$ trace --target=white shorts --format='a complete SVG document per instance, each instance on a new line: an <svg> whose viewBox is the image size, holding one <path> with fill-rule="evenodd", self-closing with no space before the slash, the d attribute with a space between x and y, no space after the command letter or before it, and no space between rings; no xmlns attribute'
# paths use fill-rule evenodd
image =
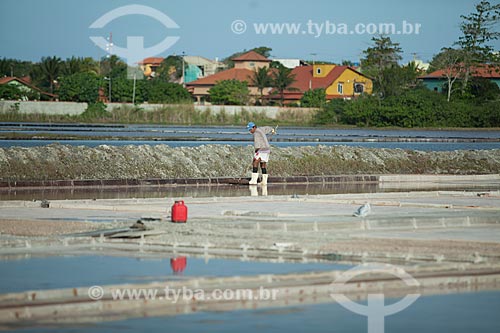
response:
<svg viewBox="0 0 500 333"><path fill-rule="evenodd" d="M260 150L254 153L254 160L261 160L261 162L268 162L269 160L270 150Z"/></svg>

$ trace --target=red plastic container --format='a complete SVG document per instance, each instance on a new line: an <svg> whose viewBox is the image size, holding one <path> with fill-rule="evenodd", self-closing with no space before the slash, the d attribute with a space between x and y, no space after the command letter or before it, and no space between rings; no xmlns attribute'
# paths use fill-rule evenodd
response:
<svg viewBox="0 0 500 333"><path fill-rule="evenodd" d="M187 220L187 205L186 207L183 200L178 200L180 201L175 201L174 205L172 206L171 215L171 221L177 223L185 223Z"/></svg>

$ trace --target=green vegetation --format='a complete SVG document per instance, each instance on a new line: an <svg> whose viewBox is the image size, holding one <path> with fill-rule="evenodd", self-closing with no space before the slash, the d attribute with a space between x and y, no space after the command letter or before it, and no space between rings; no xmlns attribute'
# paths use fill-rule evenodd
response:
<svg viewBox="0 0 500 333"><path fill-rule="evenodd" d="M58 78L62 68L62 60L59 58L54 56L52 57L43 57L38 67L40 71L45 82L48 82L49 88L49 93L54 93L54 87L57 78Z"/></svg>
<svg viewBox="0 0 500 333"><path fill-rule="evenodd" d="M108 112L106 110L106 106L102 103L95 103L89 105L85 112L80 115L79 118L86 120L99 119L108 118L109 116Z"/></svg>
<svg viewBox="0 0 500 333"><path fill-rule="evenodd" d="M492 4L488 1L483 0L475 6L476 11L468 15L461 15L462 22L460 28L462 35L456 43L462 53L462 60L465 70L461 79L462 83L461 91L463 95L469 89L468 85L472 77L472 71L475 66L487 63L499 65L500 61L500 55L490 43L492 43L500 38L500 32L497 27L500 22L500 3Z"/></svg>
<svg viewBox="0 0 500 333"><path fill-rule="evenodd" d="M177 80L182 77L182 63L183 61L181 56L171 55L164 59L156 71L157 76L155 79L167 82L172 82Z"/></svg>
<svg viewBox="0 0 500 333"><path fill-rule="evenodd" d="M98 91L99 87L102 83L102 81L95 73L89 72L79 72L63 77L60 82L59 97L61 101L72 101L79 102L94 103L98 98Z"/></svg>
<svg viewBox="0 0 500 333"><path fill-rule="evenodd" d="M96 61L91 58L79 58L73 57L65 60L55 57L43 57L40 62L34 64L13 59L0 59L0 76L6 76L29 77L33 85L45 91L57 94L60 101L95 103L99 100L99 91L101 91L101 98L106 98L110 101L124 103L141 103L145 102L158 103L181 103L192 100L191 95L182 85L172 82L182 76L182 61L180 57L172 56L166 58L159 68L159 74L151 80L142 80L142 72L135 78L127 74L138 70L134 68L128 68L126 64L115 55ZM3 87L0 91L0 98L7 99L20 99L16 91L12 89ZM22 97L30 99L48 98L44 95L23 93ZM176 69L172 72L168 71L172 68Z"/></svg>
<svg viewBox="0 0 500 333"><path fill-rule="evenodd" d="M213 104L222 105L244 105L248 104L250 97L250 93L247 82L234 79L230 80L225 80L218 82L209 90L210 96L210 100Z"/></svg>
<svg viewBox="0 0 500 333"><path fill-rule="evenodd" d="M261 67L255 71L253 75L250 79L251 84L257 88L259 92L260 96L259 103L261 105L263 105L264 101L263 94L263 90L271 85L271 77L269 76L269 72L268 68L264 67Z"/></svg>
<svg viewBox="0 0 500 333"><path fill-rule="evenodd" d="M500 103L496 100L485 100L481 103L464 99L459 99L448 102L445 96L422 88L409 90L399 95L380 100L377 96L365 96L353 101L336 100L329 103L315 115L314 123L324 125L341 124L378 127L395 126L408 128L419 127L500 127Z"/></svg>
<svg viewBox="0 0 500 333"><path fill-rule="evenodd" d="M159 80L155 81L153 80L148 86L147 92L148 98L148 102L156 104L167 104L186 103L191 102L191 96L188 91L178 84L174 83L161 81Z"/></svg>
<svg viewBox="0 0 500 333"><path fill-rule="evenodd" d="M24 94L21 90L14 86L10 85L0 85L0 99L13 100L18 100L22 98Z"/></svg>
<svg viewBox="0 0 500 333"><path fill-rule="evenodd" d="M325 89L319 88L317 89L309 90L305 92L301 100L300 104L304 107L311 107L318 108L323 107L325 106L327 102Z"/></svg>
<svg viewBox="0 0 500 333"><path fill-rule="evenodd" d="M291 69L285 67L280 64L272 74L271 81L272 87L276 90L280 97L280 105L283 106L284 100L284 90L294 90L289 87L295 82L295 75L291 73Z"/></svg>
<svg viewBox="0 0 500 333"><path fill-rule="evenodd" d="M361 61L361 66L363 70L363 73L374 80L374 90L382 97L394 95L398 93L398 88L401 84L402 75L399 75L400 69L398 62L402 59L402 50L399 46L399 43L394 43L389 37L383 36L372 38L373 46L368 48L363 52L365 56Z"/></svg>

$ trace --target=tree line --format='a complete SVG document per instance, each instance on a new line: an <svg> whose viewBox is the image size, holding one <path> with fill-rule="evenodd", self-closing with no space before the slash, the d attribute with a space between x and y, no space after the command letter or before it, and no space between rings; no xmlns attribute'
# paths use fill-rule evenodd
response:
<svg viewBox="0 0 500 333"><path fill-rule="evenodd" d="M99 90L108 102L125 102L175 103L192 102L191 95L182 85L176 82L182 74L182 69L178 69L178 63L183 61L177 56L171 56L165 59L157 71L157 75L149 80L141 80L140 75L134 80L126 74L138 70L134 68L130 68L115 54L97 61L88 57L74 57L64 60L57 57L43 57L40 62L34 63L12 59L0 59L0 76L29 77L32 85L52 94L57 94L59 100L64 101L95 103L99 100ZM14 87L3 85L0 89L0 98L9 99L17 99L25 93ZM42 95L41 100L50 98Z"/></svg>

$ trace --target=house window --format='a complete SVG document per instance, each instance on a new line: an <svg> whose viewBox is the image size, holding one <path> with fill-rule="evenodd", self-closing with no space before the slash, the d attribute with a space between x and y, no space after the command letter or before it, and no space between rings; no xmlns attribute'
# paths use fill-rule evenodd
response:
<svg viewBox="0 0 500 333"><path fill-rule="evenodd" d="M360 94L364 92L364 84L360 83L355 83L354 86L354 93Z"/></svg>
<svg viewBox="0 0 500 333"><path fill-rule="evenodd" d="M343 94L343 83L338 83L337 90L339 94Z"/></svg>
<svg viewBox="0 0 500 333"><path fill-rule="evenodd" d="M317 68L316 70L316 74L319 75L321 74L321 68Z"/></svg>
<svg viewBox="0 0 500 333"><path fill-rule="evenodd" d="M254 62L250 62L249 65L251 67L255 67L255 63Z"/></svg>

